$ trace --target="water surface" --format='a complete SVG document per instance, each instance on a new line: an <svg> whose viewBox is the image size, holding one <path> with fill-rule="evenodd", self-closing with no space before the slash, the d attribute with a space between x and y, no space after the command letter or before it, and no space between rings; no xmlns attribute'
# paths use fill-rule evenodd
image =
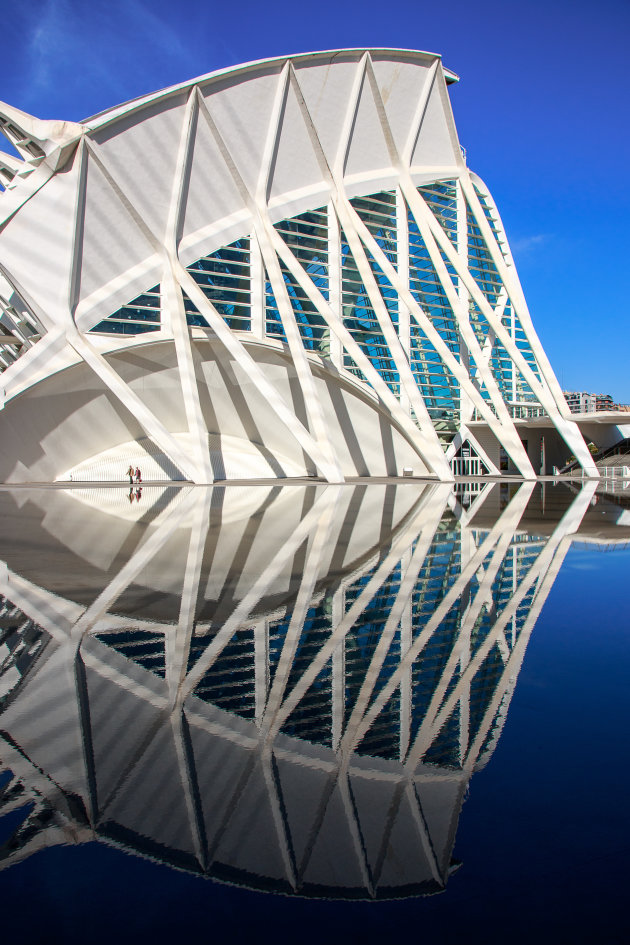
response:
<svg viewBox="0 0 630 945"><path fill-rule="evenodd" d="M622 905L629 834L625 791L630 621L624 599L630 564L630 511L622 499L551 484L319 486L37 490L0 491L0 667L0 881L9 910L7 931L25 941L131 940L150 933L158 942L202 935L221 941L264 935L266 939L390 941L393 931L433 942L626 941Z"/></svg>

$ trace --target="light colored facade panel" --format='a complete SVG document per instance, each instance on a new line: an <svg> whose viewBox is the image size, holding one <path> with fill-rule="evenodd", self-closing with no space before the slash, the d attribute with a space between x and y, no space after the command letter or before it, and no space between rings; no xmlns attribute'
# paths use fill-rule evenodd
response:
<svg viewBox="0 0 630 945"><path fill-rule="evenodd" d="M76 161L65 173L56 175L29 200L0 229L0 263L13 285L23 289L37 307L38 316L47 329L67 322L69 296L75 238L79 175ZM10 191L0 197L4 201Z"/></svg>
<svg viewBox="0 0 630 945"><path fill-rule="evenodd" d="M249 77L245 81L234 84L229 80L219 84L219 91L213 85L202 90L210 113L223 139L228 145L231 156L250 193L255 194L264 160L270 125L274 112L281 70L277 67L265 70L253 80Z"/></svg>
<svg viewBox="0 0 630 945"><path fill-rule="evenodd" d="M376 55L371 56L373 70L383 103L385 107L388 121L398 153L403 154L413 128L417 125L418 115L418 105L421 100L435 64L429 60L424 64L418 62L393 61L390 57Z"/></svg>
<svg viewBox="0 0 630 945"><path fill-rule="evenodd" d="M164 184L174 178L184 117L187 95L179 94L154 103L143 110L140 124L131 116L106 127L95 133L94 138L104 162L149 228L160 239L164 239L170 207L171 188ZM143 173L138 175L136 168L143 166Z"/></svg>
<svg viewBox="0 0 630 945"><path fill-rule="evenodd" d="M296 62L296 73L306 106L315 126L325 157L330 167L334 166L341 143L341 139L349 103L356 80L357 68L360 56L342 55L335 62L334 68L330 68L328 63L324 62L317 65L305 65Z"/></svg>
<svg viewBox="0 0 630 945"><path fill-rule="evenodd" d="M146 233L122 202L97 161L85 154L87 164L85 193L77 237L80 242L76 263L79 269L79 285L78 302L83 302L83 311L88 310L81 326L87 329L111 311L112 301L111 288L106 292L100 305L93 307L84 303L98 291L109 286L119 278L121 274L144 264L156 255L155 246L150 243ZM123 289L126 298L129 290L126 285ZM147 278L145 269L142 277Z"/></svg>

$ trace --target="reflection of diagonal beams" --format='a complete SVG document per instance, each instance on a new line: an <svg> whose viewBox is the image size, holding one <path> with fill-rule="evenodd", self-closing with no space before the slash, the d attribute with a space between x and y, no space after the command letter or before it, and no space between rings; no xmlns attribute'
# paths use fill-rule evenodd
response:
<svg viewBox="0 0 630 945"><path fill-rule="evenodd" d="M352 841L355 855L363 881L371 896L375 897L375 890L368 861L355 802L350 787L348 774L345 770L339 773L338 781L339 789Z"/></svg>
<svg viewBox="0 0 630 945"><path fill-rule="evenodd" d="M210 869L222 840L225 835L233 815L236 810L254 770L256 764L259 760L259 754L255 751L251 751L245 766L236 784L227 804L222 817L213 835L207 839L207 864Z"/></svg>
<svg viewBox="0 0 630 945"><path fill-rule="evenodd" d="M77 822L77 806L81 804L81 814L87 819L80 796L76 795L69 801L68 797L55 781L31 760L22 748L18 747L5 732L0 732L0 758L3 765L14 773L15 777L29 786L69 823L61 829L69 842L77 842L77 834L81 835L84 825ZM15 863L16 859L12 854L7 863L3 863L3 854L0 852L0 870ZM5 813L6 807L0 812L0 816ZM94 838L90 829L89 838ZM20 798L21 805L25 802Z"/></svg>
<svg viewBox="0 0 630 945"><path fill-rule="evenodd" d="M531 494L535 483L524 483L509 507L510 513L503 521L503 531L493 551L488 565L478 586L477 592L462 621L458 635L458 643L452 648L448 661L441 674L440 681L433 694L430 704L417 734L411 754L419 759L429 747L433 736L433 721L456 672L460 665L462 649L469 642L471 632L482 609L491 599L492 588L497 572L505 557Z"/></svg>
<svg viewBox="0 0 630 945"><path fill-rule="evenodd" d="M273 753L269 751L263 751L261 757L262 770L267 790L279 847L287 878L293 890L297 888L296 866L290 840L290 830L283 807L280 801L281 795L278 774Z"/></svg>
<svg viewBox="0 0 630 945"><path fill-rule="evenodd" d="M78 650L73 656L73 673L81 735L81 749L84 761L89 801L89 813L90 821L94 826L98 813L97 784L96 771L90 714L89 700L86 679L85 666Z"/></svg>
<svg viewBox="0 0 630 945"><path fill-rule="evenodd" d="M578 527L591 496L585 498L584 489L563 517L540 554L523 579L520 585L504 609L486 638L480 646L460 677L456 685L436 715L431 725L431 738L436 736L450 715L461 695L462 690L469 685L487 656L502 634L507 623L516 613L534 583L540 580L549 567L559 545L569 532ZM417 760L422 746L417 738L419 751L413 750L407 761L410 766ZM576 514L581 511L579 517L576 524Z"/></svg>
<svg viewBox="0 0 630 945"><path fill-rule="evenodd" d="M118 597L136 578L164 545L173 532L178 528L182 519L193 504L195 493L189 491L183 502L165 509L156 521L157 527L90 606L85 611L73 627L72 634L75 639L79 639L93 628L94 624L103 616Z"/></svg>
<svg viewBox="0 0 630 945"><path fill-rule="evenodd" d="M298 884L301 885L304 876L307 869L318 837L319 837L321 829L328 806L337 781L338 773L338 769L334 769L328 776L311 825L305 847L300 861L297 868L297 874Z"/></svg>
<svg viewBox="0 0 630 945"><path fill-rule="evenodd" d="M188 674L182 689L182 698L192 692L215 661L236 630L248 619L253 609L284 566L288 562L308 536L311 530L317 522L322 510L326 508L330 500L326 498L327 488L309 512L302 520L290 538L251 587L234 611L218 632L203 654Z"/></svg>
<svg viewBox="0 0 630 945"><path fill-rule="evenodd" d="M461 527L469 525L473 518L479 511L493 490L494 485L491 481L483 483L481 491L477 494L469 508L465 509L458 500L454 493L452 496L452 503L449 499L449 505Z"/></svg>
<svg viewBox="0 0 630 945"><path fill-rule="evenodd" d="M476 764L487 735L494 721L496 713L502 712L494 739L498 738L505 718L524 656L529 638L571 544L571 535L578 527L585 510L595 488L596 483L589 483L571 506L568 520L566 515L554 532L564 524L559 534L559 541L545 570L538 579L538 585L517 641L507 662L490 704L487 708L478 733L468 752L466 763L471 767ZM577 499L582 499L575 509Z"/></svg>
<svg viewBox="0 0 630 945"><path fill-rule="evenodd" d="M482 543L446 594L414 642L413 646L401 660L399 665L381 691L366 714L357 737L362 738L396 689L405 671L413 664L429 641L432 635L457 601L484 560L501 537L504 519L515 499L513 498Z"/></svg>
<svg viewBox="0 0 630 945"><path fill-rule="evenodd" d="M167 724L171 725L181 784L184 796L189 827L195 850L196 857L202 869L206 859L206 841L204 823L196 775L196 770L192 748L187 730L187 722L183 713L171 714Z"/></svg>
<svg viewBox="0 0 630 945"><path fill-rule="evenodd" d="M283 704L276 720L276 727L280 728L282 723L291 713L304 696L341 641L345 638L358 618L378 591L418 532L418 521L422 515L427 513L430 497L443 510L447 497L446 492L439 493L442 487L437 487L424 493L405 527L395 539L389 550L364 588L340 622L333 630L329 638L300 678Z"/></svg>
<svg viewBox="0 0 630 945"><path fill-rule="evenodd" d="M356 744L355 738L358 727L367 707L393 639L414 589L418 575L423 565L441 519L443 510L439 503L435 503L433 513L423 525L410 561L400 583L398 591L384 627L379 636L378 643L371 660L341 743L341 749L348 763L350 753Z"/></svg>
<svg viewBox="0 0 630 945"><path fill-rule="evenodd" d="M171 704L175 703L179 690L187 669L199 590L199 584L206 540L211 518L212 490L205 489L201 500L194 508L179 613L178 626L166 632L166 676Z"/></svg>
<svg viewBox="0 0 630 945"><path fill-rule="evenodd" d="M466 757L466 765L470 770L474 767L489 732L496 719L501 725L505 718L508 706L522 662L530 635L558 571L553 566L557 558L560 565L570 544L570 538L565 538L555 552L552 562L545 575L539 579L535 597L517 641L506 663L491 700L487 705L481 725ZM502 718L498 718L500 710Z"/></svg>
<svg viewBox="0 0 630 945"><path fill-rule="evenodd" d="M65 643L75 622L80 616L82 609L80 605L57 596L30 582L16 572L10 571L5 562L0 562L0 593L13 603L28 617L43 628L57 642L61 644Z"/></svg>
<svg viewBox="0 0 630 945"><path fill-rule="evenodd" d="M267 489L262 493L263 499L252 515L241 523L242 532L233 556L226 570L227 575L242 574L246 572L247 564L256 547L256 542L259 532L264 535L264 516L272 505L282 487L277 486ZM212 620L213 626L218 626L226 619L234 605L234 601L238 591L238 584L228 579L225 583L218 597Z"/></svg>
<svg viewBox="0 0 630 945"><path fill-rule="evenodd" d="M443 885L445 880L441 875L435 852L419 798L415 789L411 782L406 782L405 787L405 792L409 806L411 810L413 820L421 842L422 847L430 867L433 877L438 884Z"/></svg>
<svg viewBox="0 0 630 945"><path fill-rule="evenodd" d="M328 489L326 493L328 504L323 507L316 525L307 555L299 590L266 706L261 725L261 737L272 739L277 731L275 718L281 704L294 661L295 653L302 634L307 613L311 604L316 582L319 575L324 556L329 550L332 529L334 524L338 524L335 514L339 505L340 489Z"/></svg>

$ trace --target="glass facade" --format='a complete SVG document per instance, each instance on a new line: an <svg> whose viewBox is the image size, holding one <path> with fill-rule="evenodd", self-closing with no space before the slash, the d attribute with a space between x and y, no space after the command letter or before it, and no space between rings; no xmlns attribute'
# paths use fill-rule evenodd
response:
<svg viewBox="0 0 630 945"><path fill-rule="evenodd" d="M507 406L516 418L544 413L531 387L496 334L485 313L469 292L441 246L442 275L437 269L422 228L401 194L394 189L350 199L351 207L389 263L403 277L422 314L409 313L370 247L362 244L362 259L357 260L333 210L324 206L275 223L275 230L314 287L330 305L372 366L397 398L401 398L400 372L383 330L383 318L387 318L399 338L418 388L445 449L466 416L459 382L420 323L425 315L455 358L468 372L491 413L497 412L482 377L487 365ZM243 237L199 259L186 267L216 311L235 332L251 333L253 322L262 323L264 336L287 344L287 337L273 284L262 262L252 266L252 251L259 253L254 236ZM542 379L535 355L473 211L454 180L442 180L418 188L418 193L462 260L486 302L496 313L537 380ZM325 318L290 268L278 257L280 272L304 349L327 359L331 358L331 331ZM102 333L138 334L157 330L161 327L159 286L155 286L99 323L92 331ZM456 296L468 309L468 317L485 362L480 366L463 341L453 300ZM502 253L507 258L506 245L488 196L477 190L482 210ZM342 347L334 365L368 386L364 368ZM207 317L184 295L188 323L191 327L209 328ZM262 299L263 313L252 313L253 298ZM480 418L469 407L467 417ZM451 286L444 285L444 269ZM258 278L263 284L257 288L252 282Z"/></svg>
<svg viewBox="0 0 630 945"><path fill-rule="evenodd" d="M160 286L157 285L140 295L96 325L91 331L95 333L110 334L137 335L160 330L161 320Z"/></svg>

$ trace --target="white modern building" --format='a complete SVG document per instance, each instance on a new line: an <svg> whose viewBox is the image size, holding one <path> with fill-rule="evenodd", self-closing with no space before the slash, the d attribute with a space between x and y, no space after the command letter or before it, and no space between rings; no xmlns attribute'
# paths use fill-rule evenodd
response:
<svg viewBox="0 0 630 945"><path fill-rule="evenodd" d="M141 467L145 479L223 480L307 476L340 483L349 478L411 474L447 480L469 473L533 477L574 456L589 475L598 473L536 334L496 207L485 184L468 169L452 116L448 88L458 78L432 53L385 49L313 53L252 63L202 77L108 110L79 124L38 119L0 103L0 127L20 157L0 153L0 358L2 370L0 481L123 480L128 464Z"/></svg>

